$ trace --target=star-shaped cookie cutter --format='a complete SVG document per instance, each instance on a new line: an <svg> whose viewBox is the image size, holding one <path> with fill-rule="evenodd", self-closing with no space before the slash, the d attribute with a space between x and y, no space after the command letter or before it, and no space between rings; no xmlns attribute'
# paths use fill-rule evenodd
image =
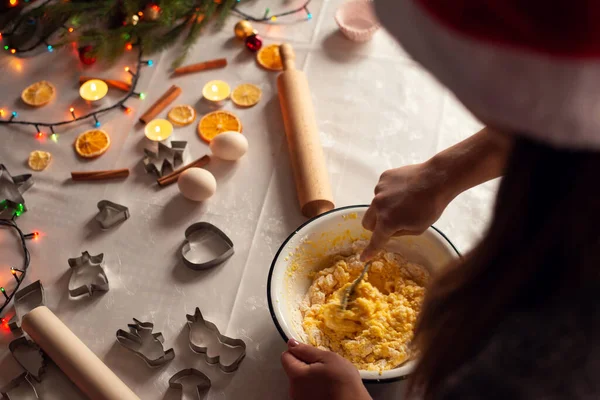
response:
<svg viewBox="0 0 600 400"><path fill-rule="evenodd" d="M149 145L153 147L144 149L145 156L143 162L147 172L154 173L160 177L162 177L169 169L173 170L178 166L183 163L183 154L187 144L187 141L171 141L170 145L162 142L153 142Z"/></svg>
<svg viewBox="0 0 600 400"><path fill-rule="evenodd" d="M236 371L238 369L246 354L246 345L244 341L240 339L236 339L222 335L216 325L209 321L205 320L198 306L195 310L194 315L186 315L187 323L189 330L189 344L191 349L197 353L204 354L205 361L209 364L217 364L222 371L227 373ZM192 335L194 324L200 324L213 333L220 343L231 348L240 348L241 350L240 355L231 364L227 365L221 364L220 355L210 356L208 347L194 343Z"/></svg>

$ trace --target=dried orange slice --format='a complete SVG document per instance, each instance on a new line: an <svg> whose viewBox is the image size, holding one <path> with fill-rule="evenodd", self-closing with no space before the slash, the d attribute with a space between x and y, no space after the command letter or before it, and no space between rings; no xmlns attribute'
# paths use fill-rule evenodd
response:
<svg viewBox="0 0 600 400"><path fill-rule="evenodd" d="M207 142L210 143L212 139L221 133L228 131L242 132L242 126L240 121L233 113L226 111L215 111L203 116L198 125L198 133L201 138Z"/></svg>
<svg viewBox="0 0 600 400"><path fill-rule="evenodd" d="M54 96L56 91L54 87L50 82L46 81L40 81L31 85L24 89L21 95L22 101L29 105L37 107L42 106L50 102Z"/></svg>
<svg viewBox="0 0 600 400"><path fill-rule="evenodd" d="M100 156L107 151L111 143L110 138L106 132L102 130L89 130L79 135L76 140L74 146L78 155L84 158L92 158Z"/></svg>
<svg viewBox="0 0 600 400"><path fill-rule="evenodd" d="M29 156L28 163L29 167L33 170L37 171L41 171L45 169L50 163L52 158L51 153L43 151L32 151Z"/></svg>
<svg viewBox="0 0 600 400"><path fill-rule="evenodd" d="M250 107L256 105L260 100L262 93L261 89L256 85L245 83L247 84L242 84L236 87L232 93L231 98L233 102L237 105L241 107Z"/></svg>
<svg viewBox="0 0 600 400"><path fill-rule="evenodd" d="M276 71L283 70L283 66L278 44L273 44L262 48L257 54L257 62L263 67L269 70Z"/></svg>
<svg viewBox="0 0 600 400"><path fill-rule="evenodd" d="M188 105L179 105L172 108L168 113L167 117L173 124L181 126L185 126L191 124L195 120L196 116L196 112L194 108Z"/></svg>

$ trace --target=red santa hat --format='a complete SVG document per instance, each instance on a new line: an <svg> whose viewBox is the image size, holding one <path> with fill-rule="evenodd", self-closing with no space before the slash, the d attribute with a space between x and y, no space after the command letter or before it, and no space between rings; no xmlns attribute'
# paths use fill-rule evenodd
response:
<svg viewBox="0 0 600 400"><path fill-rule="evenodd" d="M400 42L410 55L431 72L445 85L483 122L562 148L600 150L600 22L600 0L375 0L375 8L382 23Z"/></svg>

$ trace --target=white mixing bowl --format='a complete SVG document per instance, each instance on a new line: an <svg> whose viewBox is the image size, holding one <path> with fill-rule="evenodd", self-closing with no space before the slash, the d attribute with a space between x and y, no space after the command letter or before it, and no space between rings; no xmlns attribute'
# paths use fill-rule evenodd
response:
<svg viewBox="0 0 600 400"><path fill-rule="evenodd" d="M369 239L371 234L362 227L362 218L368 206L360 205L335 209L310 220L302 225L285 240L279 249L271 265L268 277L267 295L271 316L278 330L285 341L291 338L307 343L307 337L301 325L301 315L299 307L312 282L308 275L310 271L322 269L326 256L348 250L354 241L360 239ZM386 245L386 250L400 253L410 261L418 263L432 271L443 267L461 255L445 235L435 228L431 227L421 235L394 238ZM381 372L360 370L361 378L366 381L391 381L405 378L414 369L415 361L409 361L396 368Z"/></svg>

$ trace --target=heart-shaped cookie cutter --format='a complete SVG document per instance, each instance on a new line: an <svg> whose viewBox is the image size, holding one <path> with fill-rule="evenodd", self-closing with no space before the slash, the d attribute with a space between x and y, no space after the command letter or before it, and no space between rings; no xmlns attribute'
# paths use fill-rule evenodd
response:
<svg viewBox="0 0 600 400"><path fill-rule="evenodd" d="M201 270L214 267L222 263L231 257L234 253L234 245L230 238L225 233L215 226L207 222L199 222L191 225L186 229L185 234L186 238L181 248L181 253L184 264L189 268L195 270ZM192 251L192 247L189 240L192 235L202 231L206 231L215 235L221 239L223 243L227 245L228 249L212 260L198 263L194 261L188 256Z"/></svg>

